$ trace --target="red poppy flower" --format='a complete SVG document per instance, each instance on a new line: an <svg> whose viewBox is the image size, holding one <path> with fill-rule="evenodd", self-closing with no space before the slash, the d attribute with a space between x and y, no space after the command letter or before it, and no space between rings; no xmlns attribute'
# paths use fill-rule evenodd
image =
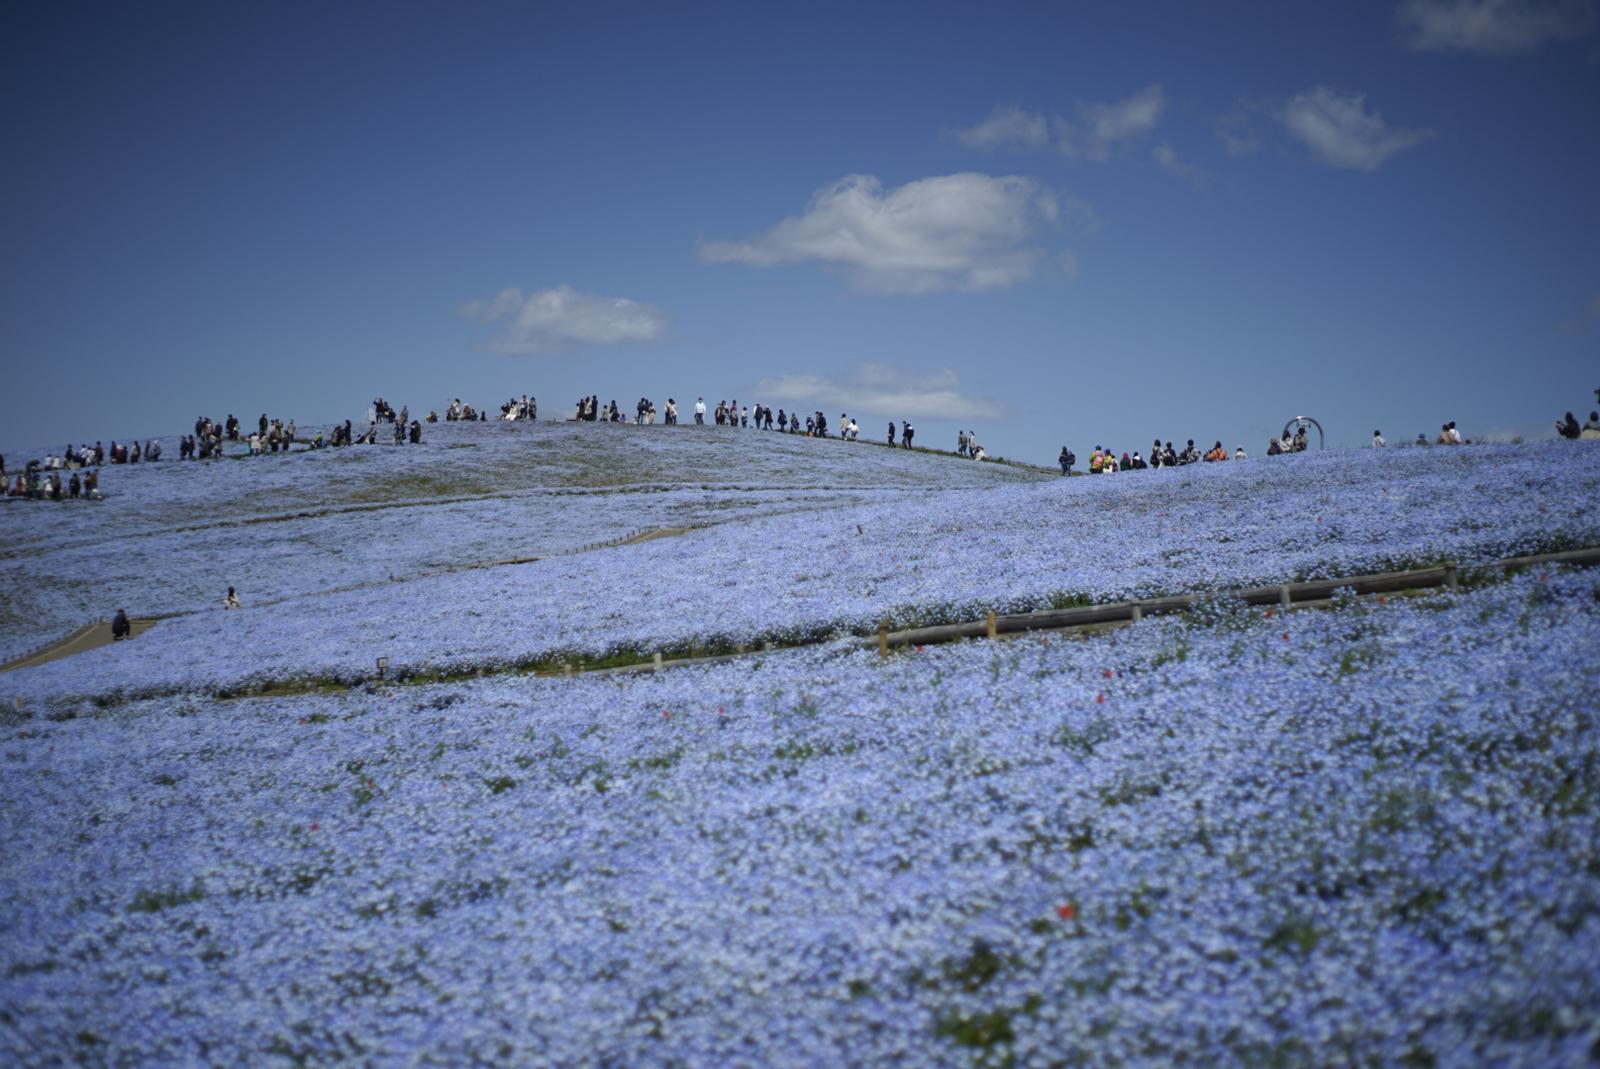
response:
<svg viewBox="0 0 1600 1069"><path fill-rule="evenodd" d="M1056 912L1059 918L1064 921L1070 921L1076 919L1078 912L1075 903L1066 903L1057 907Z"/></svg>

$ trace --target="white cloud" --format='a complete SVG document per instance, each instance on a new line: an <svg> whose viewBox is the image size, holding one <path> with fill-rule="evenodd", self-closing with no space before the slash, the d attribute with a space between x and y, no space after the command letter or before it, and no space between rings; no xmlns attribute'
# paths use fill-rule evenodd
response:
<svg viewBox="0 0 1600 1069"><path fill-rule="evenodd" d="M1241 101L1234 111L1218 117L1215 121L1215 135L1229 156L1238 157L1250 155L1261 149L1261 142L1254 127L1252 115L1261 110L1260 104L1248 101Z"/></svg>
<svg viewBox="0 0 1600 1069"><path fill-rule="evenodd" d="M990 398L969 396L960 392L958 375L951 369L921 371L878 362L866 362L858 366L848 381L841 383L816 375L788 375L764 380L757 386L757 395L774 403L797 403L803 406L819 406L831 418L834 407L862 418L864 414L897 419L943 419L967 422L998 419L1005 413L1001 405Z"/></svg>
<svg viewBox="0 0 1600 1069"><path fill-rule="evenodd" d="M1054 194L1021 176L994 177L973 172L919 179L886 193L874 176L850 175L816 193L803 214L789 217L749 241L704 243L698 252L702 260L762 266L811 261L842 267L857 290L882 293L916 294L942 290L989 290L1011 285L1030 277L1044 254L1032 241L1042 228L1055 225L1060 211Z"/></svg>
<svg viewBox="0 0 1600 1069"><path fill-rule="evenodd" d="M604 345L655 340L663 333L668 318L660 309L625 298L583 294L564 284L552 289L525 294L516 287L508 288L493 297L471 301L462 306L459 313L468 320L485 325L504 322L498 333L488 341L486 348L496 352L531 355L557 352L571 344Z"/></svg>
<svg viewBox="0 0 1600 1069"><path fill-rule="evenodd" d="M1165 107L1163 87L1158 83L1149 86L1125 100L1106 103L1079 103L1076 107L1076 122L1056 118L1057 147L1065 156L1098 162L1106 160L1119 145L1142 137L1155 127Z"/></svg>
<svg viewBox="0 0 1600 1069"><path fill-rule="evenodd" d="M1178 158L1176 151L1169 144L1163 143L1152 147L1152 157L1162 169L1177 178L1197 186L1203 185L1203 175L1196 167Z"/></svg>
<svg viewBox="0 0 1600 1069"><path fill-rule="evenodd" d="M954 131L954 136L970 147L986 151L1004 147L1035 149L1044 147L1049 141L1048 123L1043 115L1024 111L1016 106L1005 108L997 107L989 118L976 126Z"/></svg>
<svg viewBox="0 0 1600 1069"><path fill-rule="evenodd" d="M1492 55L1503 55L1533 50L1545 41L1573 38L1589 33L1596 24L1594 0L1403 0L1394 16L1403 44L1419 51L1466 51Z"/></svg>
<svg viewBox="0 0 1600 1069"><path fill-rule="evenodd" d="M1290 98L1284 105L1279 116L1290 132L1309 147L1326 163L1332 166L1367 171L1374 171L1388 158L1433 136L1431 131L1390 128L1379 113L1367 113L1364 94L1342 94L1325 87L1317 87Z"/></svg>

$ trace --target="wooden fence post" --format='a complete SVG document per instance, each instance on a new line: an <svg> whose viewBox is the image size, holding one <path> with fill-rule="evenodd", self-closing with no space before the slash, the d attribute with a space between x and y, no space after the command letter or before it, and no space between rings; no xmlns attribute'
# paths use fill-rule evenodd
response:
<svg viewBox="0 0 1600 1069"><path fill-rule="evenodd" d="M1142 607L1139 603L1134 603L1131 608L1131 622L1136 623L1141 622L1142 618Z"/></svg>
<svg viewBox="0 0 1600 1069"><path fill-rule="evenodd" d="M1458 567L1453 563L1446 563L1445 570L1446 586L1452 592L1456 592L1460 589Z"/></svg>
<svg viewBox="0 0 1600 1069"><path fill-rule="evenodd" d="M1285 608L1291 607L1292 599L1291 589L1289 584L1284 584L1280 586L1279 599L1280 605Z"/></svg>
<svg viewBox="0 0 1600 1069"><path fill-rule="evenodd" d="M880 656L885 659L888 655L889 622L886 618L880 622L878 633L878 648Z"/></svg>
<svg viewBox="0 0 1600 1069"><path fill-rule="evenodd" d="M663 656L661 652L658 651L653 654L653 666L656 671L660 671L663 666Z"/></svg>
<svg viewBox="0 0 1600 1069"><path fill-rule="evenodd" d="M995 612L991 610L986 615L986 628L988 638L993 639L997 638L997 618Z"/></svg>

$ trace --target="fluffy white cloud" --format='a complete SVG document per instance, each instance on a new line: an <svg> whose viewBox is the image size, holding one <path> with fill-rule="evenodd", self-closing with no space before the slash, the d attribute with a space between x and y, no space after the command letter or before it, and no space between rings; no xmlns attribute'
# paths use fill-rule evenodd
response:
<svg viewBox="0 0 1600 1069"><path fill-rule="evenodd" d="M1024 111L1016 106L997 108L989 118L976 126L955 131L955 136L968 146L986 151L1004 147L1043 148L1050 140L1048 124L1043 115Z"/></svg>
<svg viewBox="0 0 1600 1069"><path fill-rule="evenodd" d="M1076 107L1076 121L1056 118L1057 148L1066 156L1098 162L1106 160L1119 145L1143 137L1155 127L1165 107L1163 87L1158 83L1149 86L1124 100L1106 103L1079 103Z"/></svg>
<svg viewBox="0 0 1600 1069"><path fill-rule="evenodd" d="M500 330L487 343L487 348L496 352L531 355L557 352L572 343L596 345L651 341L662 335L668 318L660 309L625 298L583 294L564 284L553 289L524 294L519 288L508 288L493 297L468 302L459 309L464 318L483 325L502 323Z"/></svg>
<svg viewBox="0 0 1600 1069"><path fill-rule="evenodd" d="M1054 226L1060 211L1054 194L1021 176L993 177L975 172L921 179L886 192L874 176L850 175L816 193L803 214L790 217L747 241L704 243L698 252L702 260L768 266L784 263L813 261L841 267L857 289L869 292L911 294L943 290L989 290L1011 285L1029 277L1044 254L1032 241L1045 226Z"/></svg>
<svg viewBox="0 0 1600 1069"><path fill-rule="evenodd" d="M1531 50L1545 41L1583 36L1594 28L1596 21L1594 0L1402 0L1395 17L1403 43L1413 49L1427 51L1464 51L1497 56Z"/></svg>
<svg viewBox="0 0 1600 1069"><path fill-rule="evenodd" d="M1433 136L1431 131L1390 128L1378 112L1367 113L1364 94L1342 94L1325 87L1316 87L1288 99L1280 113L1280 118L1290 132L1314 151L1323 161L1332 166L1368 171L1375 170L1388 158Z"/></svg>
<svg viewBox="0 0 1600 1069"><path fill-rule="evenodd" d="M832 419L832 409L839 408L861 419L866 414L889 419L943 419L967 422L998 419L1003 415L1003 407L993 399L965 395L960 391L958 376L952 369L920 371L878 362L861 363L848 381L842 383L814 375L789 375L763 380L757 387L758 396L775 404L796 403L802 406L819 406ZM874 434L876 428L864 428Z"/></svg>

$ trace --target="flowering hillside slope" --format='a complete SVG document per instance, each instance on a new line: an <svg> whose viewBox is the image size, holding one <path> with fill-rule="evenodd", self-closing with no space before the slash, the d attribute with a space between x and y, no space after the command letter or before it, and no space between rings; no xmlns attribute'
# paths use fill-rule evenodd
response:
<svg viewBox="0 0 1600 1069"><path fill-rule="evenodd" d="M1179 469L895 497L881 504L846 504L818 512L741 510L737 520L676 538L502 568L398 579L374 591L312 595L234 614L215 609L164 622L139 641L0 677L0 696L110 697L324 679L360 680L383 655L396 670L419 672L503 667L562 655L798 640L841 629L870 630L886 617L900 624L972 617L986 609L1019 610L1076 600L1100 601L1349 574L1448 558L1464 564L1543 549L1600 544L1600 452L1582 443L1552 442L1535 445L1303 455ZM249 569L253 547L243 542L219 559ZM987 467L946 458L937 462L959 470ZM846 455L844 443L811 442Z"/></svg>
<svg viewBox="0 0 1600 1069"><path fill-rule="evenodd" d="M1585 1064L1600 1041L1600 723L1600 577L1552 569L1457 595L1363 600L1282 615L1224 605L1083 640L1038 636L876 656L832 646L644 677L527 678L220 702L197 697L136 702L68 719L8 713L0 732L0 1053L6 1064L761 1065ZM1129 509L1146 488L1129 482L1042 494L1060 512ZM1186 480L1214 505L1235 478L1265 507L1283 501L1271 478L1241 468ZM1332 518L1363 554L1389 550L1361 519L1372 501L1344 498ZM1440 527L1443 491L1383 482ZM1316 517L1273 531L1293 569ZM1500 530L1447 549L1533 536L1509 516L1488 511ZM711 571L704 611L749 592ZM1299 467L1312 498L1337 482L1332 463ZM1161 524L1257 537L1161 509ZM1468 489L1513 454L1456 471ZM615 628L603 598L589 618Z"/></svg>
<svg viewBox="0 0 1600 1069"><path fill-rule="evenodd" d="M431 425L421 446L378 445L198 463L172 461L102 468L103 503L0 500L0 558L13 565L0 574L0 658L121 608L136 616L189 612L218 605L228 586L238 587L247 605L510 560L564 553L648 528L701 526L749 516L787 516L849 504L883 503L935 490L988 487L1042 478L1037 472L931 454L754 431L711 427L500 423Z"/></svg>

